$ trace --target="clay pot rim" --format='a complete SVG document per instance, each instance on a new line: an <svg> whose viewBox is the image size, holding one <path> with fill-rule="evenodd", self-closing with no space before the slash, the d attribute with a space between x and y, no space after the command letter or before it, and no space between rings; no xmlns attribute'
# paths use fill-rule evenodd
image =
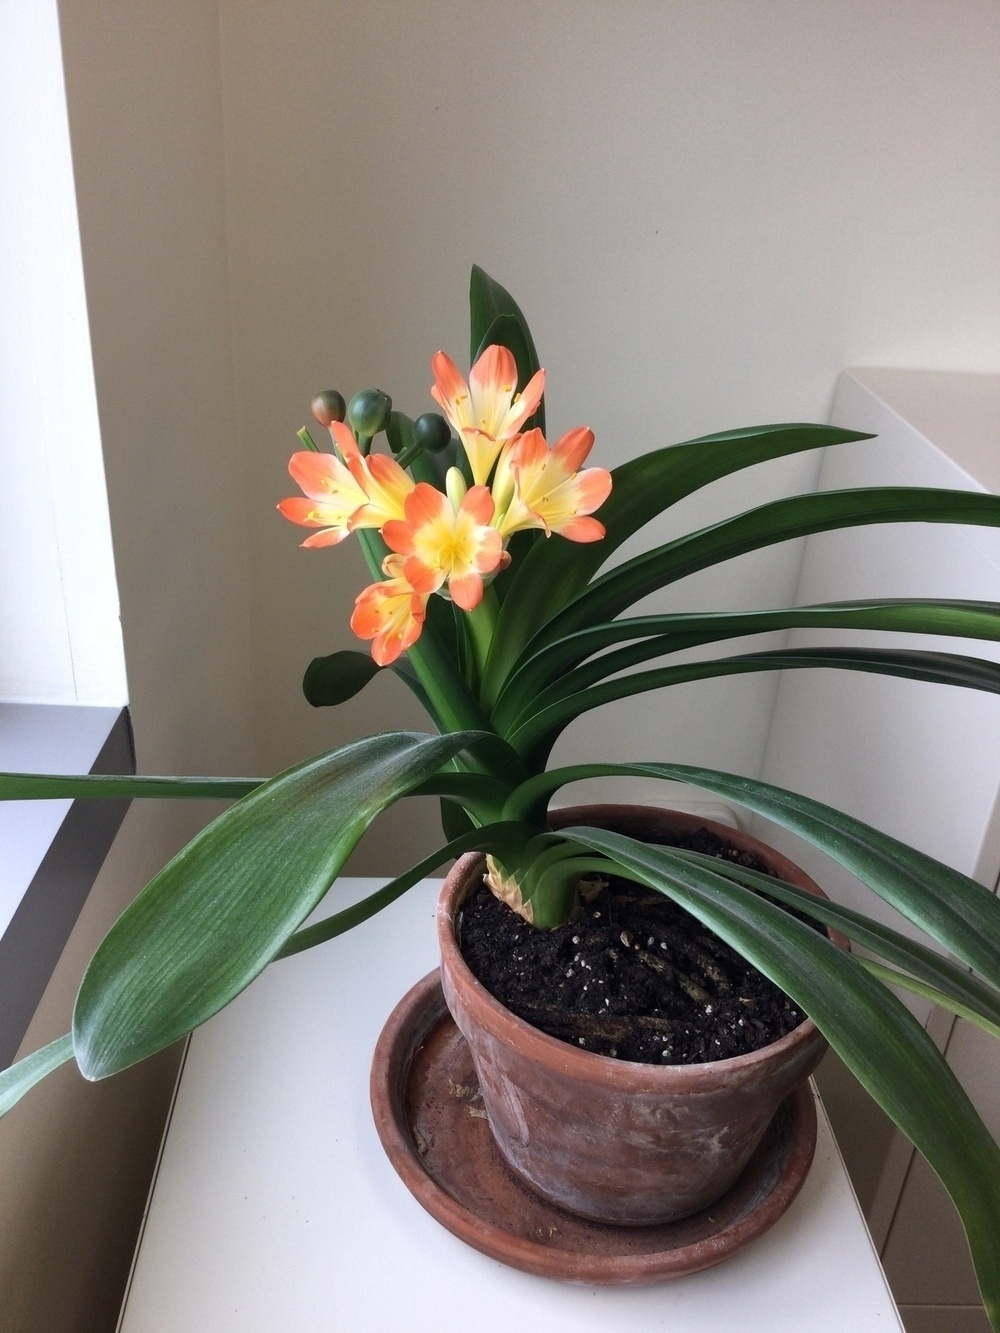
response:
<svg viewBox="0 0 1000 1333"><path fill-rule="evenodd" d="M544 1065L556 1066L564 1076L609 1086L621 1086L623 1081L636 1093L658 1094L670 1089L708 1092L723 1086L754 1081L769 1063L780 1061L796 1046L826 1042L810 1017L786 1035L754 1052L715 1061L660 1066L617 1059L574 1047L537 1029L512 1013L482 985L467 966L457 943L456 918L474 882L474 872L485 863L484 853L470 852L458 859L444 881L435 912L440 951L449 956L476 1002L480 1020L496 1039ZM638 817L648 814L663 823L702 828L767 858L782 877L825 898L826 894L812 879L780 853L739 830L708 819L662 807L593 805L561 808L552 812L553 826L562 827L621 816ZM845 938L831 931L835 943L850 948Z"/></svg>

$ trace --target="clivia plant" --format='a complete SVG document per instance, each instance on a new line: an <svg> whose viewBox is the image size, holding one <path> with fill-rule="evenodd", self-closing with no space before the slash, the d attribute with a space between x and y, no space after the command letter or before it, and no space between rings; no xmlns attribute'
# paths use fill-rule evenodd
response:
<svg viewBox="0 0 1000 1333"><path fill-rule="evenodd" d="M471 281L471 367L468 378L440 351L432 361L437 412L409 420L378 390L318 395L313 410L331 438L322 451L305 430L289 468L302 493L278 506L287 519L313 530L302 545L316 549L359 540L373 580L358 596L351 625L371 651L343 651L312 662L303 684L310 703L332 706L354 695L381 669L393 670L425 707L436 733L383 732L309 760L267 780L9 775L0 779L3 798L224 796L238 798L148 884L99 945L80 986L71 1033L0 1073L0 1111L6 1111L48 1072L74 1057L85 1078L101 1079L171 1044L223 1008L269 964L349 930L461 852L485 851L491 888L538 929L572 920L583 877L610 873L652 888L684 906L791 996L943 1180L964 1223L991 1326L1000 1331L1000 1150L924 1030L889 987L907 989L1000 1036L1000 903L979 884L871 827L806 797L743 776L656 760L547 768L553 744L573 719L612 700L697 679L765 670L838 667L999 692L1000 666L957 653L845 646L753 652L677 664L680 651L790 627L891 631L999 640L1000 604L938 599L871 600L733 613L628 614L635 602L687 575L771 544L825 530L892 521L1000 525L1000 498L976 493L897 487L810 494L764 504L611 565L620 545L667 508L710 482L761 461L867 437L831 426L788 424L735 430L653 450L613 470L586 466L594 435L581 426L549 445L544 424L544 378L524 316L509 294L477 267ZM555 791L579 779L617 776L682 780L795 831L839 862L929 938L926 945L855 912L728 862L590 827L549 828L545 812ZM303 927L371 820L399 798L418 793L441 798L443 846L361 903ZM848 955L773 899L841 932L866 951Z"/></svg>

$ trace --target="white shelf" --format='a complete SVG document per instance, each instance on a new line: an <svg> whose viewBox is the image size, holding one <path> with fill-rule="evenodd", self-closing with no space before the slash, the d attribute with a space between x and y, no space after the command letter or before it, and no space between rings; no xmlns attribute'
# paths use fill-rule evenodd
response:
<svg viewBox="0 0 1000 1333"><path fill-rule="evenodd" d="M436 885L426 881L378 917L327 945L275 965L234 1003L192 1037L118 1333L269 1333L294 1329L296 1333L459 1333L544 1328L551 1333L646 1333L667 1329L743 1333L750 1327L781 1333L901 1333L901 1325L822 1108L817 1156L808 1180L787 1214L760 1240L712 1271L648 1288L602 1289L569 1286L518 1273L469 1249L439 1226L411 1197L382 1154L368 1106L368 1070L378 1032L400 995L436 965L433 924ZM338 886L334 910L374 889L377 881L352 880Z"/></svg>

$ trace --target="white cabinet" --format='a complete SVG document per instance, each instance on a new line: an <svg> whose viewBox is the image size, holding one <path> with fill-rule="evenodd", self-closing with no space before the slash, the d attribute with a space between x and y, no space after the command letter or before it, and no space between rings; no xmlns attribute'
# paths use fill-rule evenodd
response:
<svg viewBox="0 0 1000 1333"><path fill-rule="evenodd" d="M786 671L779 686L762 777L829 802L943 860L993 889L1000 869L1000 696L846 671ZM819 490L877 485L951 487L1000 493L1000 376L891 370L854 370L841 376L832 421L877 433L879 438L827 450ZM887 1239L883 1256L898 1299L914 1329L936 1327L931 1306L954 1306L955 1329L978 1329L978 1296L959 1225L940 1186L863 1096L851 1093L834 1075L829 1097L834 1127L849 1163L870 1177L857 1183L872 1203L870 1218L877 1241ZM1000 530L914 523L814 535L806 542L796 604L870 597L941 596L1000 601ZM994 1043L980 1033L936 1014L929 1028L963 1078L986 1117L1000 1108L1000 1067ZM870 911L878 901L847 875L779 831L756 830L807 866L837 898ZM998 645L896 636L896 646L924 646L1000 659ZM836 636L794 633L791 643L835 643ZM877 643L888 638L851 633L843 641ZM927 1006L911 1005L926 1019ZM942 1261L943 1245L955 1259Z"/></svg>

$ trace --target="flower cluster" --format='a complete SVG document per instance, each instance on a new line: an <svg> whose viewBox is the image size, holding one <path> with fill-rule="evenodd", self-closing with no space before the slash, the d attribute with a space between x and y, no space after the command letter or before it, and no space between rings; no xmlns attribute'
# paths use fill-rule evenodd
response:
<svg viewBox="0 0 1000 1333"><path fill-rule="evenodd" d="M450 597L459 608L472 612L481 602L487 582L510 562L507 544L514 532L535 528L579 542L600 541L606 530L592 515L610 494L612 479L606 468L581 469L594 443L593 432L580 426L549 447L540 429L521 430L540 405L546 372L538 370L519 395L515 359L507 348L493 344L473 364L467 382L447 354L439 351L431 361L435 382L430 390L463 448L472 484L459 466L448 468L444 492L426 481L415 481L397 460L385 454L363 453L349 425L335 419L328 424L336 452L296 452L288 468L304 495L283 500L277 508L289 521L318 530L301 543L307 547L331 547L359 528L377 528L390 551L383 563L384 580L370 585L358 596L350 625L359 638L372 640L372 657L381 666L389 665L414 643L422 631L428 598L436 593Z"/></svg>

